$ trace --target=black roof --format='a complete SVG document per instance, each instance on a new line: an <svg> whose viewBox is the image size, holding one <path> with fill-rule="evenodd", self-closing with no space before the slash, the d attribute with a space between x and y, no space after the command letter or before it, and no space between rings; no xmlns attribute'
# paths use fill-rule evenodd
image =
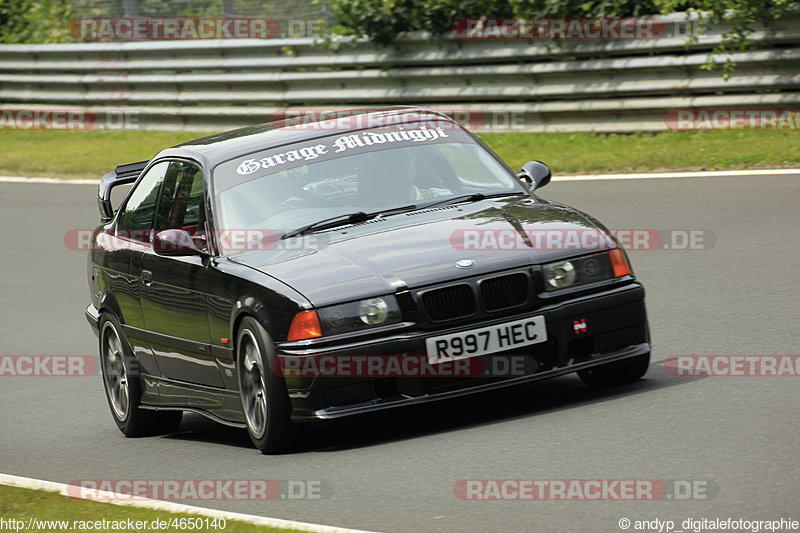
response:
<svg viewBox="0 0 800 533"><path fill-rule="evenodd" d="M300 120L290 118L253 126L236 129L189 141L162 151L155 157L174 156L190 157L202 163L208 168L233 158L279 146L350 132L381 127L394 120L399 120L403 122L438 121L455 122L452 118L441 112L423 108L399 106L379 109L359 109L335 111L336 117L322 117L318 120L304 118ZM323 122L324 126L312 127Z"/></svg>

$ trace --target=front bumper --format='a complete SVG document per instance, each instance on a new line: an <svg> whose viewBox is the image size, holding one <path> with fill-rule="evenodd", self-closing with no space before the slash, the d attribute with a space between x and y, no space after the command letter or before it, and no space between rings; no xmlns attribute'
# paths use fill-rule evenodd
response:
<svg viewBox="0 0 800 533"><path fill-rule="evenodd" d="M97 308L93 304L89 304L85 310L85 317L91 326L95 334L95 335L99 336L99 326L100 314Z"/></svg>
<svg viewBox="0 0 800 533"><path fill-rule="evenodd" d="M348 356L422 355L426 354L425 341L429 337L466 331L533 316L544 315L548 341L502 353L481 356L487 366L491 366L491 357L516 355L532 362L524 373L499 377L393 377L379 378L318 376L314 377L285 377L287 388L293 407L292 418L296 421L331 419L396 407L419 404L541 380L617 361L621 364L626 360L649 353L651 348L642 286L636 282L602 292L553 303L491 320L437 329L433 331L411 330L334 346L285 342L277 345L280 358L299 359L336 355ZM575 322L585 323L588 327L576 329Z"/></svg>

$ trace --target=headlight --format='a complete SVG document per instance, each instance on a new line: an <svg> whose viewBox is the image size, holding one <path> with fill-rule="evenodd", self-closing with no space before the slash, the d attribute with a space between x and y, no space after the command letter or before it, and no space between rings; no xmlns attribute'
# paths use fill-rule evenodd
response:
<svg viewBox="0 0 800 533"><path fill-rule="evenodd" d="M323 330L326 335L330 335L355 331L377 326L401 322L401 315L399 306L394 296L389 295L323 308L319 310Z"/></svg>
<svg viewBox="0 0 800 533"><path fill-rule="evenodd" d="M574 284L576 277L575 266L569 261L565 261L563 262L555 263L545 266L545 277L547 285L551 288L554 289L566 288Z"/></svg>
<svg viewBox="0 0 800 533"><path fill-rule="evenodd" d="M389 315L389 308L386 302L383 298L375 298L359 302L359 318L364 324L371 325L379 325L385 323Z"/></svg>
<svg viewBox="0 0 800 533"><path fill-rule="evenodd" d="M614 272L608 252L603 252L573 259L551 263L543 265L545 291L553 291L577 285L585 284L612 278L614 277Z"/></svg>

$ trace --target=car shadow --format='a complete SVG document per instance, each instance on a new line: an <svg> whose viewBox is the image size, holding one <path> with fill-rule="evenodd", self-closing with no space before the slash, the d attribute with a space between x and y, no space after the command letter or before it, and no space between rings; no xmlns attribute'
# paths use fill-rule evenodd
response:
<svg viewBox="0 0 800 533"><path fill-rule="evenodd" d="M652 364L644 378L629 384L599 389L586 387L575 373L539 382L416 406L363 415L322 424L317 424L313 427L306 452L333 452L367 447L442 433L490 425L570 409L614 399L629 397L695 381L704 377L678 378L668 375L659 361Z"/></svg>
<svg viewBox="0 0 800 533"><path fill-rule="evenodd" d="M241 448L254 448L246 430L224 425L198 414L185 411L181 424L175 432L161 437L167 439L202 442L224 445Z"/></svg>
<svg viewBox="0 0 800 533"><path fill-rule="evenodd" d="M484 426L570 409L614 399L624 398L692 382L705 377L676 377L668 375L660 362L654 362L644 378L629 384L599 389L586 387L574 373L568 375L533 383L420 405L394 409L312 424L305 442L295 453L326 453L370 447L442 433ZM252 444L245 430L224 426L197 414L186 412L178 431L162 438L213 443L241 448L253 448Z"/></svg>

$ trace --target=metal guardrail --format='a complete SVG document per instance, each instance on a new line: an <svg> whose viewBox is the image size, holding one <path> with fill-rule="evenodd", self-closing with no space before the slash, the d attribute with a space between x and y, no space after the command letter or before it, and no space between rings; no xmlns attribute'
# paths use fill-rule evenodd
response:
<svg viewBox="0 0 800 533"><path fill-rule="evenodd" d="M394 104L417 104L450 112L478 131L655 131L667 129L665 114L669 109L764 108L793 107L800 103L800 12L753 33L754 49L731 57L739 66L728 81L718 73L699 69L711 49L720 42L724 27L701 34L695 42L687 45L687 28L695 22L683 15L660 17L669 27L664 38L635 41L562 41L433 39L425 35L408 35L387 49L362 40L341 40L336 49L324 49L311 39L182 41L0 46L0 111L14 109L86 109L100 117L99 124L110 124L102 118L123 112L136 120L121 125L151 129L218 130L268 121L290 109L328 110Z"/></svg>

